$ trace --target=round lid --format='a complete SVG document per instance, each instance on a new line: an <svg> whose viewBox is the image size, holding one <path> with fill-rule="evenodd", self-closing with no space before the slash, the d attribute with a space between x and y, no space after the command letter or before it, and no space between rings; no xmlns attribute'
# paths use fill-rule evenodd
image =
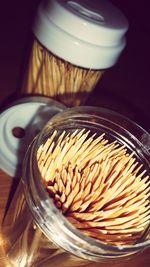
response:
<svg viewBox="0 0 150 267"><path fill-rule="evenodd" d="M98 69L102 68L103 69L114 65L124 47L126 42L124 36L128 28L128 24L127 20L120 10L107 0L78 0L74 1L68 0L49 0L40 5L38 11L33 28L34 33L37 38L46 48L58 56L76 65L88 68Z"/></svg>
<svg viewBox="0 0 150 267"><path fill-rule="evenodd" d="M1 139L0 154L0 168L4 171L11 176L15 176L20 174L21 166L24 156L26 150L28 146L33 139L41 130L48 120L57 113L62 111L65 107L57 102L46 98L47 97L28 97L16 102L1 113L0 118L0 135Z"/></svg>

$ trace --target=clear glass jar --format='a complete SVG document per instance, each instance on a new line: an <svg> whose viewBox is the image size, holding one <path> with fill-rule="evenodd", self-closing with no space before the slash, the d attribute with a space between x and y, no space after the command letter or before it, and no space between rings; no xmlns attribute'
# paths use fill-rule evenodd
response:
<svg viewBox="0 0 150 267"><path fill-rule="evenodd" d="M43 95L54 98L69 107L81 105L85 104L86 99L93 90L103 74L105 69L112 67L115 64L126 44L125 34L128 28L128 23L125 17L118 8L108 1L92 1L92 6L89 0L83 3L81 0L76 1L64 0L65 1L55 0L41 1L38 9L33 27L34 39L29 63L22 87L22 93L26 94Z"/></svg>
<svg viewBox="0 0 150 267"><path fill-rule="evenodd" d="M54 266L61 267L80 266L89 264L94 261L93 266L98 266L99 262L110 262L122 260L142 251L150 245L150 236L149 227L144 234L134 245L122 245L116 246L107 244L85 235L75 228L62 214L55 206L44 188L39 171L37 163L37 151L40 145L44 143L56 129L58 134L64 130L68 133L75 130L84 128L100 134L105 132L110 141L117 140L120 144L124 144L130 152L134 151L136 156L143 164L148 174L150 174L150 137L148 133L135 123L118 114L103 108L85 107L76 107L63 112L53 117L46 125L42 131L33 141L28 150L24 160L22 177L12 202L5 217L2 230L5 243L4 248L8 258L13 266L21 267L34 266L46 267Z"/></svg>
<svg viewBox="0 0 150 267"><path fill-rule="evenodd" d="M87 68L83 68L72 64L60 58L52 53L42 45L39 41L35 39L33 43L32 49L26 74L23 81L22 90L23 94L48 96L47 97L53 98L69 107L78 106L85 103L86 99L93 90L105 71L101 69L96 70Z"/></svg>

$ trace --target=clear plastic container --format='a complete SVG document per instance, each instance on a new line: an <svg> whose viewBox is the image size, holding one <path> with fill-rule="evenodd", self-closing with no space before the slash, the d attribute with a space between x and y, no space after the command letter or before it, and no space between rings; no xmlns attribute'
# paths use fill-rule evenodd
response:
<svg viewBox="0 0 150 267"><path fill-rule="evenodd" d="M42 131L33 141L28 150L24 160L22 177L12 202L5 217L2 230L4 241L4 248L11 266L23 267L27 266L42 267L46 267L54 266L61 267L80 266L89 264L93 262L93 266L99 266L99 262L110 262L123 260L137 253L150 246L150 238L149 225L142 236L135 244L119 245L111 245L87 236L75 228L62 214L53 203L46 191L43 185L37 163L37 151L41 144L45 143L55 130L60 134L64 129L68 133L78 129L87 129L100 134L104 132L109 140L117 140L120 144L124 144L130 152L134 151L136 156L143 164L149 176L150 173L150 136L145 130L133 122L111 111L102 108L84 107L76 107L56 115L49 121Z"/></svg>
<svg viewBox="0 0 150 267"><path fill-rule="evenodd" d="M112 67L116 62L125 46L126 42L125 36L128 26L127 21L121 11L108 1L104 0L96 1L90 1L51 0L40 3L33 27L34 38L32 50L26 75L25 76L22 88L22 93L42 95L53 97L70 107L84 104L88 96L92 91L102 76L105 69Z"/></svg>

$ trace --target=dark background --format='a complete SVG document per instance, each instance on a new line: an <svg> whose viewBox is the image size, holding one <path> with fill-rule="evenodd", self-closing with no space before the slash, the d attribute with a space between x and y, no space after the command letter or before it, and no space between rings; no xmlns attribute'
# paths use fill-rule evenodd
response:
<svg viewBox="0 0 150 267"><path fill-rule="evenodd" d="M150 27L150 15L148 1L122 0L123 1L113 0L112 2L118 6L121 9L128 19L129 23L129 29L127 35L127 45L118 62L114 67L106 71L102 79L98 85L95 91L89 99L88 104L106 107L118 111L132 119L140 124L148 130L150 130L150 100L149 96L150 86ZM31 35L31 25L39 0L31 0L21 1L15 0L4 2L0 9L0 93L0 105L2 106L9 97L17 90L19 90L18 86L20 81L25 62L28 57L28 53L30 45Z"/></svg>

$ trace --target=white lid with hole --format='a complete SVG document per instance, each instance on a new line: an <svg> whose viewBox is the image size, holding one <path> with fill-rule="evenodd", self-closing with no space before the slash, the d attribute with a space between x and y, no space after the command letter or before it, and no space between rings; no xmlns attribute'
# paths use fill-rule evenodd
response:
<svg viewBox="0 0 150 267"><path fill-rule="evenodd" d="M11 176L15 176L20 174L21 166L24 156L26 149L37 133L39 133L48 120L57 113L65 109L65 107L57 102L46 98L46 97L29 97L17 102L11 106L1 113L0 118L0 136L1 140L0 153L0 168L4 171Z"/></svg>
<svg viewBox="0 0 150 267"><path fill-rule="evenodd" d="M128 24L127 20L120 10L117 8L110 2L106 0L48 0L39 6L33 29L35 35L40 42L50 51L61 58L71 63L82 67L96 69L104 69L113 66L117 60L125 45L126 41L124 36L128 28Z"/></svg>

